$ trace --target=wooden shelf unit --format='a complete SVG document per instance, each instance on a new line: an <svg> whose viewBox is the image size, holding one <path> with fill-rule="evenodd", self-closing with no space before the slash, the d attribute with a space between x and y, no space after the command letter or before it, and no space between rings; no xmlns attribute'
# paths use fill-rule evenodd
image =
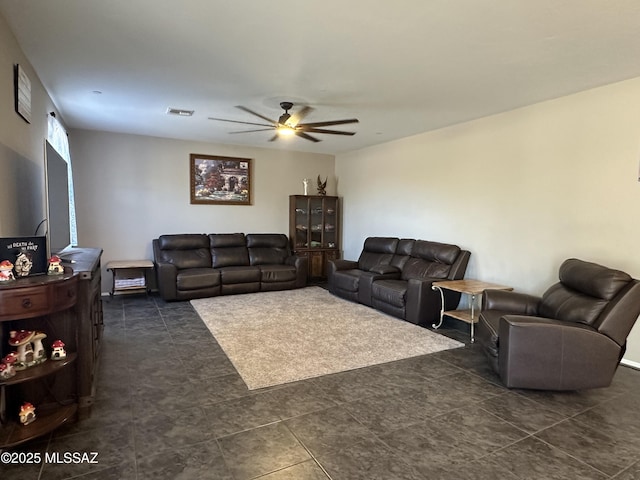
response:
<svg viewBox="0 0 640 480"><path fill-rule="evenodd" d="M296 255L308 257L308 276L309 280L324 279L327 275L327 261L340 258L340 231L339 198L334 196L322 196L290 195L289 234L292 250Z"/></svg>
<svg viewBox="0 0 640 480"><path fill-rule="evenodd" d="M99 348L102 332L102 309L100 289L100 263L101 249L75 249L65 255L66 268L64 274L52 276L44 275L31 276L0 284L0 354L2 358L15 349L8 345L9 331L14 330L44 331L47 335L43 342L49 357L51 342L60 338L65 344L67 356L64 360L47 360L40 364L17 372L15 376L0 381L0 449L20 444L50 432L69 421L89 416L95 393L96 373ZM36 421L26 426L21 425L18 420L18 407L26 400L36 406Z"/></svg>

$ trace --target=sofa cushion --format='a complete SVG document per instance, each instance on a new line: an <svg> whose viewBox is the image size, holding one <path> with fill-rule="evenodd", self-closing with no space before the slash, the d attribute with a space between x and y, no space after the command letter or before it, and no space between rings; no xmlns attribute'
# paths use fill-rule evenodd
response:
<svg viewBox="0 0 640 480"><path fill-rule="evenodd" d="M232 234L210 234L209 237L211 252L211 265L215 268L220 268L230 266L249 266L249 257L247 248L245 235L241 233L234 233Z"/></svg>
<svg viewBox="0 0 640 480"><path fill-rule="evenodd" d="M211 257L209 249L207 236L203 234L178 234L174 235L161 235L158 239L159 255L161 256L156 261L175 265L178 269L205 268L211 266Z"/></svg>
<svg viewBox="0 0 640 480"><path fill-rule="evenodd" d="M276 283L296 281L297 277L297 272L295 266L285 265L259 265L260 275L260 281L264 283Z"/></svg>
<svg viewBox="0 0 640 480"><path fill-rule="evenodd" d="M287 236L283 234L249 234L246 236L250 265L280 264L284 264L286 258L290 256L289 244Z"/></svg>
<svg viewBox="0 0 640 480"><path fill-rule="evenodd" d="M412 250L411 257L405 264L402 273L402 279L406 280L411 279L423 279L428 278L447 279L452 265L460 254L460 249L458 246L420 240L416 240Z"/></svg>
<svg viewBox="0 0 640 480"><path fill-rule="evenodd" d="M582 294L571 289L559 282L552 286L543 294L539 309L539 313L542 317L551 318L590 325L594 324L607 305L609 301Z"/></svg>
<svg viewBox="0 0 640 480"><path fill-rule="evenodd" d="M185 250L203 248L207 248L209 243L205 234L170 234L168 235L161 235L158 239L159 248L162 250Z"/></svg>
<svg viewBox="0 0 640 480"><path fill-rule="evenodd" d="M633 280L628 274L593 263L575 259L569 259L564 261L559 270L560 282L553 285L543 294L538 313L544 317L585 324L594 326L611 299Z"/></svg>
<svg viewBox="0 0 640 480"><path fill-rule="evenodd" d="M218 269L221 276L221 284L226 285L244 283L254 283L260 281L261 273L259 267L249 266L229 266Z"/></svg>
<svg viewBox="0 0 640 480"><path fill-rule="evenodd" d="M415 244L415 240L411 239L400 239L397 246L396 251L391 259L390 264L396 267L400 270L402 270L409 259L410 259L414 244Z"/></svg>
<svg viewBox="0 0 640 480"><path fill-rule="evenodd" d="M396 280L392 279L388 280L384 279L375 281L372 285L372 297L378 300L396 307L405 307L405 298L407 290L407 282L402 280Z"/></svg>
<svg viewBox="0 0 640 480"><path fill-rule="evenodd" d="M388 237L368 237L365 241L362 251L358 260L358 268L361 270L368 271L377 264L389 264L396 250L398 243L398 238Z"/></svg>
<svg viewBox="0 0 640 480"><path fill-rule="evenodd" d="M220 272L209 267L207 268L194 268L180 271L177 275L176 279L177 289L180 291L195 290L205 288L215 287L220 285Z"/></svg>
<svg viewBox="0 0 640 480"><path fill-rule="evenodd" d="M621 271L608 268L597 264L576 259L567 259L561 265L559 271L559 278L561 283L571 289L599 299L610 300L614 298L618 293L633 280L627 273Z"/></svg>

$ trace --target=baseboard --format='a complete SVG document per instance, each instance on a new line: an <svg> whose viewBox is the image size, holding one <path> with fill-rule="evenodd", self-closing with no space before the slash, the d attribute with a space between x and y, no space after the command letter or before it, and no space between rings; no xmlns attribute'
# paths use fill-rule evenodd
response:
<svg viewBox="0 0 640 480"><path fill-rule="evenodd" d="M620 363L625 366L640 370L640 362L636 362L629 360L627 360L623 358Z"/></svg>

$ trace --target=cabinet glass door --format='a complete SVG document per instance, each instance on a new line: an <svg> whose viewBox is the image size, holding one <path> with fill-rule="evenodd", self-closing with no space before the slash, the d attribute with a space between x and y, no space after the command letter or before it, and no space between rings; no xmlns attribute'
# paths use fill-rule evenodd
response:
<svg viewBox="0 0 640 480"><path fill-rule="evenodd" d="M335 248L337 245L337 198L323 198L323 230L322 247L327 248Z"/></svg>
<svg viewBox="0 0 640 480"><path fill-rule="evenodd" d="M297 197L295 200L295 237L294 242L295 248L309 248L309 230L310 226L309 211L309 203L307 197Z"/></svg>

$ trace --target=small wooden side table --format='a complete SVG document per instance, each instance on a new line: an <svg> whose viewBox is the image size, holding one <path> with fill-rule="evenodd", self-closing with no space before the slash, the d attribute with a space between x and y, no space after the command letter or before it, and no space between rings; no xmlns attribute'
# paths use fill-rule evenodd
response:
<svg viewBox="0 0 640 480"><path fill-rule="evenodd" d="M144 291L148 293L148 283L147 272L155 267L151 260L125 260L123 261L111 261L106 264L106 271L112 271L113 277L112 288L110 294L112 297L116 292L127 293L136 293Z"/></svg>
<svg viewBox="0 0 640 480"><path fill-rule="evenodd" d="M440 320L438 324L433 324L432 328L437 329L442 325L444 316L447 315L470 324L470 335L471 343L474 343L474 324L478 322L475 305L477 296L490 289L505 290L509 291L514 289L511 287L470 279L464 279L462 280L441 281L432 283L432 289L440 291L441 301L441 305ZM470 308L466 310L454 310L444 311L444 290L448 290L458 292L462 294L470 295ZM477 309L479 314L480 308Z"/></svg>

